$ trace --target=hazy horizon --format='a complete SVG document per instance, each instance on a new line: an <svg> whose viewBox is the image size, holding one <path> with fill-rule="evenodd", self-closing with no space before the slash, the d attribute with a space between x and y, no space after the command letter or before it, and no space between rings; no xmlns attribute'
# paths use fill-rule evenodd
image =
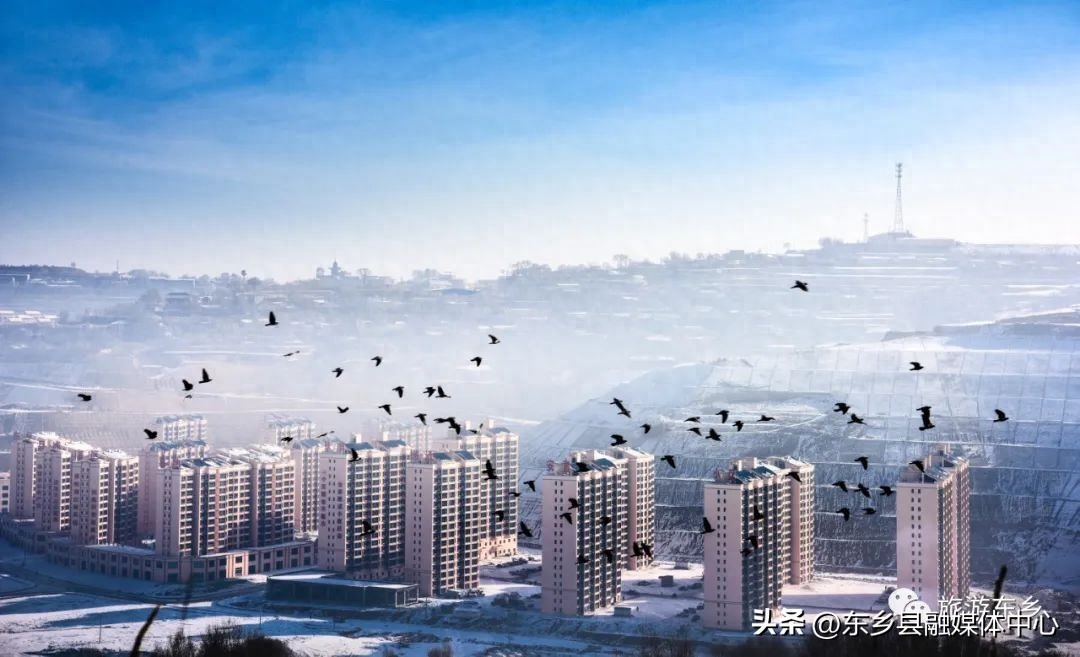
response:
<svg viewBox="0 0 1080 657"><path fill-rule="evenodd" d="M81 7L77 4L11 5L0 10L0 179L0 262L76 264L94 270L151 268L175 275L241 270L282 281L305 278L332 261L400 278L428 266L472 280L492 277L521 260L557 265L605 262L615 253L656 261L668 254L813 247L820 237L860 240L867 212L872 234L888 230L893 218L896 161L904 162L904 212L907 228L920 237L951 237L968 243L1080 243L1073 182L1080 173L1080 127L1073 116L1080 99L1080 10L1070 3L849 4L765 3L748 7L695 3L400 4L375 2L357 6L241 3L227 8Z"/></svg>

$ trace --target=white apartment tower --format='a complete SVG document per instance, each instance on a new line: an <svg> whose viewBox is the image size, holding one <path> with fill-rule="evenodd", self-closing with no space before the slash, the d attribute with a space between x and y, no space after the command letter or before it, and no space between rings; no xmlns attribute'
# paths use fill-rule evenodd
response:
<svg viewBox="0 0 1080 657"><path fill-rule="evenodd" d="M310 419L287 416L276 414L267 418L267 440L274 444L281 444L281 438L288 437L292 438L291 444L295 445L299 441L311 439L315 436L315 424Z"/></svg>
<svg viewBox="0 0 1080 657"><path fill-rule="evenodd" d="M119 451L105 451L71 464L71 513L70 530L72 542L78 545L94 545L132 543L137 537L136 525L137 521L139 478L139 459Z"/></svg>
<svg viewBox="0 0 1080 657"><path fill-rule="evenodd" d="M780 609L783 585L797 577L801 582L812 576L813 535L813 465L788 457L773 457L766 459L748 458L735 460L728 469L717 473L715 482L704 486L704 513L715 531L704 535L704 599L703 622L708 627L736 630L749 629L754 609ZM808 570L805 559L811 562Z"/></svg>
<svg viewBox="0 0 1080 657"><path fill-rule="evenodd" d="M251 546L258 547L280 544L293 541L295 537L295 464L290 450L274 445L257 445L244 450L227 450L227 454L233 458L248 465L250 498Z"/></svg>
<svg viewBox="0 0 1080 657"><path fill-rule="evenodd" d="M543 518L542 546L543 554L541 609L544 613L586 615L621 601L621 572L624 561L623 551L627 532L627 479L626 460L608 456L596 450L572 452L568 460L550 464L548 473L541 478ZM578 504L573 508L572 497Z"/></svg>
<svg viewBox="0 0 1080 657"><path fill-rule="evenodd" d="M294 489L295 494L294 507L294 523L295 531L303 533L317 532L318 528L319 474L319 456L330 448L327 442L319 439L309 437L300 439L294 439L290 444L295 476Z"/></svg>
<svg viewBox="0 0 1080 657"><path fill-rule="evenodd" d="M251 473L249 464L224 455L215 455L209 457L182 461L177 467L165 469L158 473L158 499L162 507L155 530L157 553L170 556L201 556L252 547Z"/></svg>
<svg viewBox="0 0 1080 657"><path fill-rule="evenodd" d="M486 420L474 435L468 425L464 424L464 430L460 437L450 428L444 436L431 441L432 449L443 452L466 451L479 460L482 466L490 460L499 479L488 481L480 501L479 516L481 523L480 560L484 561L497 557L517 554L517 535L519 516L518 498L510 494L518 489L519 465L519 436L504 428L495 427L492 420ZM497 520L496 510L504 511L504 520Z"/></svg>
<svg viewBox="0 0 1080 657"><path fill-rule="evenodd" d="M906 468L896 486L897 552L897 586L914 590L922 600L936 610L942 598L967 598L970 586L970 506L971 484L968 459L952 456L944 447L936 447L922 459L925 473L910 465Z"/></svg>
<svg viewBox="0 0 1080 657"><path fill-rule="evenodd" d="M623 551L625 558L625 567L630 570L647 567L654 560L646 555L634 557L633 544L653 546L655 542L656 524L655 508L656 490L656 463L654 455L630 447L621 447L608 449L611 455L626 462L627 480L627 531Z"/></svg>
<svg viewBox="0 0 1080 657"><path fill-rule="evenodd" d="M158 417L155 421L155 428L158 432L157 440L164 442L199 440L208 440L207 421L202 415L187 414L189 415L174 415Z"/></svg>
<svg viewBox="0 0 1080 657"><path fill-rule="evenodd" d="M155 528L162 509L156 494L159 489L158 476L162 469L177 467L183 460L204 458L209 455L207 445L204 439L189 439L170 441L163 441L159 438L140 451L139 462L140 485L138 491L138 514L137 533L140 538L155 537Z"/></svg>
<svg viewBox="0 0 1080 657"><path fill-rule="evenodd" d="M380 579L400 577L404 575L406 465L411 451L403 441L385 441L376 443L361 442L346 444L341 452L323 452L319 457L319 538L317 548L317 560L319 567L364 579ZM371 528L371 532L364 532L364 520Z"/></svg>
<svg viewBox="0 0 1080 657"><path fill-rule="evenodd" d="M479 512L482 500L486 498L486 488L495 483L484 476L482 462L464 450L455 452L437 452L415 457L406 467L406 509L405 578L418 584L421 596L436 596L453 589L466 590L478 588L481 529L487 519ZM507 514L500 522L507 522Z"/></svg>
<svg viewBox="0 0 1080 657"><path fill-rule="evenodd" d="M53 433L36 433L14 444L14 470L12 474L12 513L17 518L34 519L39 530L47 532L64 532L70 529L72 490L71 463L88 458L95 452L93 447L84 443L68 440Z"/></svg>

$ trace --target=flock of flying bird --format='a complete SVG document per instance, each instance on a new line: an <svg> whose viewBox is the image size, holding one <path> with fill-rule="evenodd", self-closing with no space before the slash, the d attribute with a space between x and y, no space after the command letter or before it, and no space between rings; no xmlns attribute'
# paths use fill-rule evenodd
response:
<svg viewBox="0 0 1080 657"><path fill-rule="evenodd" d="M721 441L721 436L714 427L709 427L707 433L702 433L701 416L686 417L685 423L694 424L686 430L708 440ZM846 481L841 480L830 484L846 493L856 492L871 500L871 489L861 482L851 488ZM196 386L214 381L204 367L196 384L182 378L184 397L190 399ZM847 424L865 424L864 419L853 412L851 407L843 402L836 402L833 411L849 417ZM916 409L921 415L920 432L935 428L931 418L931 406L925 405ZM435 424L447 424L460 437L464 430L454 416L433 418ZM427 398L446 399L452 397L439 385L425 387L423 391ZM652 557L652 545L636 542L631 546L634 557ZM573 510L582 508L577 498L569 498L570 509L559 516L568 523L573 524ZM745 557L759 548L759 538L751 533L743 542L751 546L740 551ZM623 400L615 398L608 404L618 407L618 415L629 419L633 416ZM500 479L491 461L487 460L484 468L485 480L492 481ZM703 517L701 535L707 535L717 531L707 517ZM378 531L368 520L363 520L361 536L373 535ZM524 521L519 521L519 535L533 538L533 532ZM613 447L629 444L622 434L611 434ZM673 469L677 468L675 455L665 454L659 458ZM572 462L576 475L590 470L589 466L582 462ZM809 293L809 284L797 279L791 288ZM834 512L848 521L853 513L849 507L843 507ZM994 423L1005 422L1010 418L1001 410L996 408ZM894 491L892 486L882 485L877 487L881 496L891 496ZM715 413L724 425L728 423L730 412L724 409ZM270 311L265 327L279 326L275 313ZM925 474L925 462L915 459L908 464ZM864 471L869 468L869 457L860 456L852 462L861 464ZM404 398L405 387L400 385L390 389L400 399ZM917 372L924 369L923 364L911 360L909 371ZM755 504L753 521L764 520L765 516ZM756 423L774 422L775 418L761 413ZM422 412L412 416L427 427L427 414ZM609 563L614 561L615 555L611 549L606 549L602 552ZM738 433L746 426L744 420L735 420L732 424ZM493 514L500 523L505 519L505 510L494 510ZM389 402L376 407L392 416L392 407ZM350 462L360 461L360 456L356 449L350 447L351 455ZM144 428L147 439L156 439L159 432ZM339 379L346 370L339 366L330 371ZM376 355L370 359L376 368L382 364L383 357ZM92 395L78 392L78 398L84 402L92 401ZM873 507L862 507L862 513L868 516L877 513ZM799 472L791 471L785 475L801 483ZM489 345L500 344L500 339L489 333ZM477 355L469 361L479 367L484 359ZM343 415L351 409L347 406L336 406L338 413ZM600 520L602 525L609 525L613 520L605 514ZM647 435L653 427L644 422L640 427ZM535 492L535 480L521 482ZM578 564L588 563L588 557L582 553L578 558ZM287 358L300 354L300 349L282 355ZM518 497L521 493L517 490L508 492L509 496ZM316 437L323 438L335 432L330 430ZM285 435L280 441L288 443L293 439ZM469 433L478 434L479 430L470 429Z"/></svg>

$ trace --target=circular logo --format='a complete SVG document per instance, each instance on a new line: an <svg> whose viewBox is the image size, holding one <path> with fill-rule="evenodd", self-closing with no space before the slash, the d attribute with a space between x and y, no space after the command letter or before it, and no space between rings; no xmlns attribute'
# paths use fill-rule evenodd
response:
<svg viewBox="0 0 1080 657"><path fill-rule="evenodd" d="M913 590L906 588L897 588L890 594L888 602L890 610L895 614L900 614L904 612L908 604L918 600L918 596Z"/></svg>
<svg viewBox="0 0 1080 657"><path fill-rule="evenodd" d="M903 611L903 614L908 615L917 615L924 618L929 614L931 610L929 606L926 602L919 600L913 600L906 605Z"/></svg>

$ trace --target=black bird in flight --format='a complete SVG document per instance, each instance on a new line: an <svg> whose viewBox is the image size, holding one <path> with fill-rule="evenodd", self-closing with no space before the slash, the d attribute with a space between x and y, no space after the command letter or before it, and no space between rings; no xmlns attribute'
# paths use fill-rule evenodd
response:
<svg viewBox="0 0 1080 657"><path fill-rule="evenodd" d="M531 530L524 521L519 521L519 534L523 535L529 538L533 538L533 534Z"/></svg>
<svg viewBox="0 0 1080 657"><path fill-rule="evenodd" d="M845 480L839 480L830 485L834 487L839 487L844 493L849 492L847 485Z"/></svg>
<svg viewBox="0 0 1080 657"><path fill-rule="evenodd" d="M761 416L758 422L769 422L775 420L775 418L764 414L761 414Z"/></svg>
<svg viewBox="0 0 1080 657"><path fill-rule="evenodd" d="M868 470L868 464L869 460L867 456L860 456L853 460L853 461L861 464L864 470Z"/></svg>
<svg viewBox="0 0 1080 657"><path fill-rule="evenodd" d="M471 359L469 361L475 363L476 367L480 366L482 362L482 358L478 356Z"/></svg>
<svg viewBox="0 0 1080 657"><path fill-rule="evenodd" d="M642 543L641 546L642 550L645 552L646 556L651 559L653 557L652 546L651 544Z"/></svg>
<svg viewBox="0 0 1080 657"><path fill-rule="evenodd" d="M632 549L632 556L637 558L644 557L644 552L637 541L633 542L631 547Z"/></svg>
<svg viewBox="0 0 1080 657"><path fill-rule="evenodd" d="M865 496L863 497L870 498L870 490L862 483L857 483L857 490Z"/></svg>
<svg viewBox="0 0 1080 657"><path fill-rule="evenodd" d="M334 433L334 430L329 430L331 431L324 432L315 437L318 439L326 437L330 434Z"/></svg>
<svg viewBox="0 0 1080 657"><path fill-rule="evenodd" d="M690 432L694 433L700 437L701 435L702 437L701 428L696 426L688 429L687 431Z"/></svg>
<svg viewBox="0 0 1080 657"><path fill-rule="evenodd" d="M703 517L702 520L703 528L700 534L707 534L715 532L715 529L710 522L707 517Z"/></svg>
<svg viewBox="0 0 1080 657"><path fill-rule="evenodd" d="M625 444L628 442L622 435L618 434L611 434L611 438L614 439L610 446L617 446Z"/></svg>
<svg viewBox="0 0 1080 657"><path fill-rule="evenodd" d="M508 491L508 495L516 498L520 497L521 493L518 491Z"/></svg>
<svg viewBox="0 0 1080 657"><path fill-rule="evenodd" d="M929 416L931 412L932 407L928 405L924 405L915 409L921 414L925 416Z"/></svg>
<svg viewBox="0 0 1080 657"><path fill-rule="evenodd" d="M392 391L397 393L399 397L399 399L404 397L403 396L404 390L404 386L399 385L391 389Z"/></svg>
<svg viewBox="0 0 1080 657"><path fill-rule="evenodd" d="M890 496L893 494L893 490L891 486L886 485L882 485L878 487L881 491L881 494L885 496Z"/></svg>
<svg viewBox="0 0 1080 657"><path fill-rule="evenodd" d="M536 490L535 484L535 480L529 480L527 481L523 481L522 483L529 487L532 492L535 492Z"/></svg>
<svg viewBox="0 0 1080 657"><path fill-rule="evenodd" d="M269 311L268 322L264 325L268 327L271 326L277 326L278 322L276 319L275 313L273 311Z"/></svg>
<svg viewBox="0 0 1080 657"><path fill-rule="evenodd" d="M736 428L737 433L738 432L742 432L741 431L744 425L744 421L738 420L733 423L733 424Z"/></svg>
<svg viewBox="0 0 1080 657"><path fill-rule="evenodd" d="M436 392L436 388L434 387L429 386L424 389L424 394L426 394L428 398L431 398Z"/></svg>
<svg viewBox="0 0 1080 657"><path fill-rule="evenodd" d="M158 431L147 429L143 429L144 433L146 434L147 438L152 440L158 438Z"/></svg>
<svg viewBox="0 0 1080 657"><path fill-rule="evenodd" d="M850 518L850 509L846 507L839 509L836 513L842 514L846 523Z"/></svg>
<svg viewBox="0 0 1080 657"><path fill-rule="evenodd" d="M609 402L609 405L615 405L619 410L619 415L623 415L629 418L632 417L630 413L623 403L623 401L617 398L613 398L613 402Z"/></svg>
<svg viewBox="0 0 1080 657"><path fill-rule="evenodd" d="M496 473L495 469L491 461L487 460L485 464L484 472L487 480L496 480L500 478Z"/></svg>
<svg viewBox="0 0 1080 657"><path fill-rule="evenodd" d="M995 409L996 419L993 420L995 423L1008 421L1009 417L1003 411L999 409Z"/></svg>
<svg viewBox="0 0 1080 657"><path fill-rule="evenodd" d="M915 466L920 472L925 473L925 465L924 460L918 459L910 462L909 461L909 465Z"/></svg>
<svg viewBox="0 0 1080 657"><path fill-rule="evenodd" d="M577 564L582 565L588 564L590 560L584 553L578 555Z"/></svg>
<svg viewBox="0 0 1080 657"><path fill-rule="evenodd" d="M808 292L808 284L804 282L796 280L794 285L788 289L798 289L805 292Z"/></svg>
<svg viewBox="0 0 1080 657"><path fill-rule="evenodd" d="M834 406L834 412L839 412L842 414L847 414L851 407L847 404L843 402L837 402Z"/></svg>
<svg viewBox="0 0 1080 657"><path fill-rule="evenodd" d="M350 462L356 462L360 460L360 456L358 452L355 448L350 448L351 455Z"/></svg>
<svg viewBox="0 0 1080 657"><path fill-rule="evenodd" d="M285 443L287 444L292 442L293 438L293 437L289 436L285 436L280 439L280 441Z"/></svg>
<svg viewBox="0 0 1080 657"><path fill-rule="evenodd" d="M790 471L785 476L789 477L801 484L802 482L801 477L797 471Z"/></svg>
<svg viewBox="0 0 1080 657"><path fill-rule="evenodd" d="M452 416L450 417L436 417L433 421L437 424L453 423L456 419Z"/></svg>
<svg viewBox="0 0 1080 657"><path fill-rule="evenodd" d="M861 424L865 425L865 421L854 413L852 413L848 422L848 424Z"/></svg>
<svg viewBox="0 0 1080 657"><path fill-rule="evenodd" d="M729 414L728 410L724 409L715 414L721 417L722 423L726 424L728 420Z"/></svg>
<svg viewBox="0 0 1080 657"><path fill-rule="evenodd" d="M185 392L189 392L194 389L194 384L185 379L182 379L182 384Z"/></svg>
<svg viewBox="0 0 1080 657"><path fill-rule="evenodd" d="M376 530L368 520L362 520L363 531L358 535L362 536L371 535L376 533Z"/></svg>
<svg viewBox="0 0 1080 657"><path fill-rule="evenodd" d="M579 501L575 498L571 497L572 498L568 498L568 501L571 509L575 509L580 507Z"/></svg>
<svg viewBox="0 0 1080 657"><path fill-rule="evenodd" d="M708 433L707 438L716 441L721 441L720 434L711 426Z"/></svg>
<svg viewBox="0 0 1080 657"><path fill-rule="evenodd" d="M342 367L339 366L330 371L335 374L335 378L340 378L344 371Z"/></svg>
<svg viewBox="0 0 1080 657"><path fill-rule="evenodd" d="M286 358L299 354L300 352L301 354L300 350L294 350L296 351L292 351L282 355Z"/></svg>
<svg viewBox="0 0 1080 657"><path fill-rule="evenodd" d="M931 421L928 415L922 417L922 424L919 428L920 431L923 431L935 428L936 424L935 426Z"/></svg>
<svg viewBox="0 0 1080 657"><path fill-rule="evenodd" d="M440 386L436 386L436 398L451 398L451 396L445 393L444 389Z"/></svg>
<svg viewBox="0 0 1080 657"><path fill-rule="evenodd" d="M77 395L80 400L84 402L88 402L92 400L92 395L83 393L78 393Z"/></svg>
<svg viewBox="0 0 1080 657"><path fill-rule="evenodd" d="M494 510L493 513L497 520L497 522L502 522L505 518L505 510Z"/></svg>
<svg viewBox="0 0 1080 657"><path fill-rule="evenodd" d="M676 468L675 459L674 455L665 455L660 459L667 463L674 469Z"/></svg>
<svg viewBox="0 0 1080 657"><path fill-rule="evenodd" d="M573 523L573 517L572 513L568 512L565 512L560 515L561 519L562 518L568 523L572 525Z"/></svg>
<svg viewBox="0 0 1080 657"><path fill-rule="evenodd" d="M911 367L909 371L918 371L924 369L920 362L915 361L911 361L910 363Z"/></svg>
<svg viewBox="0 0 1080 657"><path fill-rule="evenodd" d="M646 423L639 426L642 428L644 434L648 434L651 429L652 428L650 424Z"/></svg>
<svg viewBox="0 0 1080 657"><path fill-rule="evenodd" d="M872 515L876 513L876 511L874 508L866 507L862 509L864 514L867 515Z"/></svg>
<svg viewBox="0 0 1080 657"><path fill-rule="evenodd" d="M686 422L700 423L701 419L700 416L692 416L683 421Z"/></svg>
<svg viewBox="0 0 1080 657"><path fill-rule="evenodd" d="M608 563L612 563L614 560L614 555L613 550L609 549L605 549L602 551Z"/></svg>
<svg viewBox="0 0 1080 657"><path fill-rule="evenodd" d="M382 357L377 355L377 356L371 358L370 360L374 361L376 367L380 366L383 361Z"/></svg>
<svg viewBox="0 0 1080 657"><path fill-rule="evenodd" d="M414 417L420 420L422 424L422 425L427 426L426 417L428 416L424 413L419 413L414 416Z"/></svg>
<svg viewBox="0 0 1080 657"><path fill-rule="evenodd" d="M212 380L205 368L202 368L201 372L202 376L198 383L202 384L211 382Z"/></svg>
<svg viewBox="0 0 1080 657"><path fill-rule="evenodd" d="M602 525L605 526L611 523L612 519L608 516L605 515L600 518L601 522Z"/></svg>
<svg viewBox="0 0 1080 657"><path fill-rule="evenodd" d="M758 505L754 505L754 509L752 519L755 521L764 520L765 516L759 509Z"/></svg>
<svg viewBox="0 0 1080 657"><path fill-rule="evenodd" d="M494 344L498 344L501 342L499 338L498 339L495 335L489 334L488 335L490 341L489 344L494 345Z"/></svg>
<svg viewBox="0 0 1080 657"><path fill-rule="evenodd" d="M573 462L573 465L576 469L576 474L580 474L589 471L590 469L587 463L583 462Z"/></svg>
<svg viewBox="0 0 1080 657"><path fill-rule="evenodd" d="M752 534L748 536L746 540L750 543L754 550L758 549L759 543L757 536Z"/></svg>
<svg viewBox="0 0 1080 657"><path fill-rule="evenodd" d="M337 406L337 411L338 409L339 414L343 414L347 412L348 411L350 407L345 407Z"/></svg>
<svg viewBox="0 0 1080 657"><path fill-rule="evenodd" d="M379 406L378 407L378 408L385 411L388 415L392 415L391 409L391 405L389 404L384 404Z"/></svg>

